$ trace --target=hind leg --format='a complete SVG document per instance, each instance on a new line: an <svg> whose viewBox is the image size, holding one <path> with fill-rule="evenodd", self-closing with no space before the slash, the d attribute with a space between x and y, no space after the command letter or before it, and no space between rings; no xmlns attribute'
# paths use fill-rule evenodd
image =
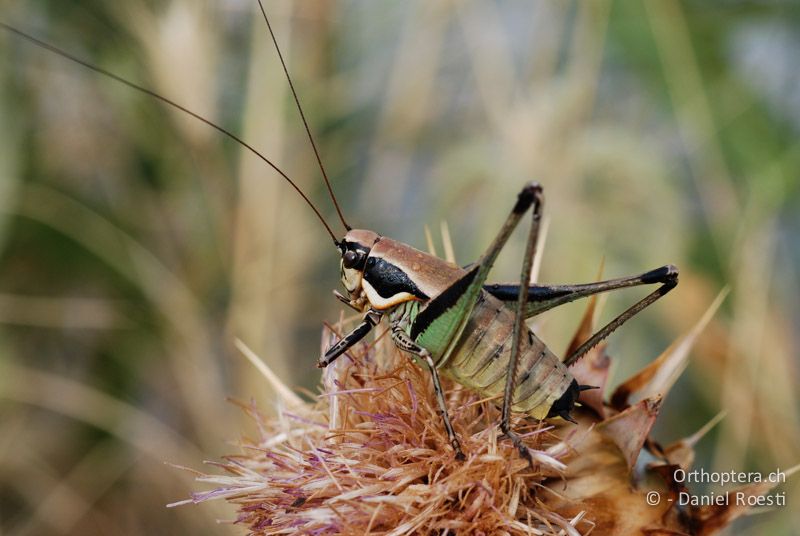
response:
<svg viewBox="0 0 800 536"><path fill-rule="evenodd" d="M662 285L651 293L616 317L593 335L576 349L564 360L564 364L568 367L575 363L579 359L584 356L587 352L628 320L665 295L678 285L678 269L672 265L668 265L661 269L658 280L653 282L658 282Z"/></svg>
<svg viewBox="0 0 800 536"><path fill-rule="evenodd" d="M529 450L524 444L521 438L511 427L511 408L513 404L513 396L516 385L517 370L522 347L521 341L525 328L525 311L528 298L529 284L538 238L543 205L543 198L541 186L536 185L533 191L532 214L532 222L529 231L523 261L520 279L520 290L517 297L515 318L512 333L512 347L506 377L500 427L503 433L511 440L522 456L526 458L532 466L534 461Z"/></svg>

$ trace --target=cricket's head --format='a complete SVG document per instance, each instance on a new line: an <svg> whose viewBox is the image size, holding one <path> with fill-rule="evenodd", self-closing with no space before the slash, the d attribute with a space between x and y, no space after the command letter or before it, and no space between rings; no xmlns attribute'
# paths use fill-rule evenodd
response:
<svg viewBox="0 0 800 536"><path fill-rule="evenodd" d="M351 229L337 245L341 253L340 270L342 282L351 300L357 300L362 292L362 278L368 256L373 245L380 239L380 235L370 230Z"/></svg>

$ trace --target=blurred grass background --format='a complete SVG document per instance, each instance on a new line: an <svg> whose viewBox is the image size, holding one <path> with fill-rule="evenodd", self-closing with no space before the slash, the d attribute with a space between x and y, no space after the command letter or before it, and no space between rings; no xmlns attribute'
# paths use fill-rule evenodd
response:
<svg viewBox="0 0 800 536"><path fill-rule="evenodd" d="M732 292L695 349L689 368L667 401L654 435L665 444L690 434L723 409L728 415L699 445L698 468L772 471L800 462L800 420L798 400L800 174L800 10L794 2L609 1L583 2L347 2L266 2L336 191L351 222L424 248L424 226L447 220L460 264L474 260L493 237L524 180L537 179L545 185L548 234L539 280L564 283L592 281L604 259L606 277L636 273L670 262L681 267L681 284L669 296L625 326L610 341L617 381L641 367L696 321L724 285ZM321 322L337 320L341 308L329 292L338 286L337 254L312 214L272 170L209 128L144 96L3 33L0 38L0 532L4 534L75 534L228 533L215 520L234 516L222 503L168 510L164 506L197 488L190 475L163 462L193 466L235 450L230 444L249 424L225 397L252 398L268 409L274 396L231 344L238 336L291 385L314 389ZM1 19L172 98L238 133L283 167L336 222L256 4L248 0L0 1ZM787 534L800 525L800 489L796 479L783 486L790 505L739 521L732 534ZM558 354L563 350L584 306L572 303L538 321L538 330ZM523 237L518 235L495 269L495 280L516 279ZM641 290L608 296L605 318L633 302Z"/></svg>

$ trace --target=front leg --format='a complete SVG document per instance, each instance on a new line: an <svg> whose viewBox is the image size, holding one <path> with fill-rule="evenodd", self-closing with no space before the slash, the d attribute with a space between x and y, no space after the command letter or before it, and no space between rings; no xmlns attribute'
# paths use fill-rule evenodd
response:
<svg viewBox="0 0 800 536"><path fill-rule="evenodd" d="M320 360L317 365L320 369L326 367L342 354L359 341L368 333L380 322L382 314L380 312L370 309L366 314L362 322L333 346L327 350L324 356Z"/></svg>
<svg viewBox="0 0 800 536"><path fill-rule="evenodd" d="M460 446L460 443L452 426L446 405L443 392L438 373L433 360L429 351L421 347L412 339L408 335L399 324L392 325L392 338L397 346L401 349L418 356L426 363L432 375L439 411L443 419L448 438L455 453L456 460L465 460L466 458Z"/></svg>

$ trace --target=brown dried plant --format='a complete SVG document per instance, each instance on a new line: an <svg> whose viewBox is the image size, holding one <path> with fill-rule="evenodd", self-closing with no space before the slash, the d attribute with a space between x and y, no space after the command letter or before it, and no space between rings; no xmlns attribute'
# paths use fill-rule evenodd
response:
<svg viewBox="0 0 800 536"><path fill-rule="evenodd" d="M215 487L174 505L224 499L239 508L235 523L247 528L251 534L369 534L392 535L419 534L592 535L646 535L713 534L731 523L744 509L733 507L679 508L675 499L682 488L672 477L675 468L688 468L693 462L693 446L714 422L692 436L663 448L649 437L663 398L684 369L692 344L724 298L721 294L697 325L648 366L618 386L608 402L602 399L611 360L602 344L572 368L578 382L601 387L584 393L575 414L577 425L559 420L539 422L520 417L517 421L536 462L533 468L499 432L498 400L481 400L473 393L450 381L445 382L451 417L468 458L463 463L455 460L437 411L430 376L397 350L388 338L380 335L372 342L360 344L325 371L321 393L314 404L305 402L279 381L241 342L238 347L260 368L281 397L276 417L266 417L252 404L240 404L257 425L257 436L241 441L241 452L213 465L224 474L198 474L198 480ZM586 339L594 326L595 300L591 301L571 345ZM342 320L337 326L323 329L322 346L327 347L349 324ZM747 494L761 495L770 489L763 483L744 489ZM647 504L647 493L656 492L661 500L655 507Z"/></svg>

